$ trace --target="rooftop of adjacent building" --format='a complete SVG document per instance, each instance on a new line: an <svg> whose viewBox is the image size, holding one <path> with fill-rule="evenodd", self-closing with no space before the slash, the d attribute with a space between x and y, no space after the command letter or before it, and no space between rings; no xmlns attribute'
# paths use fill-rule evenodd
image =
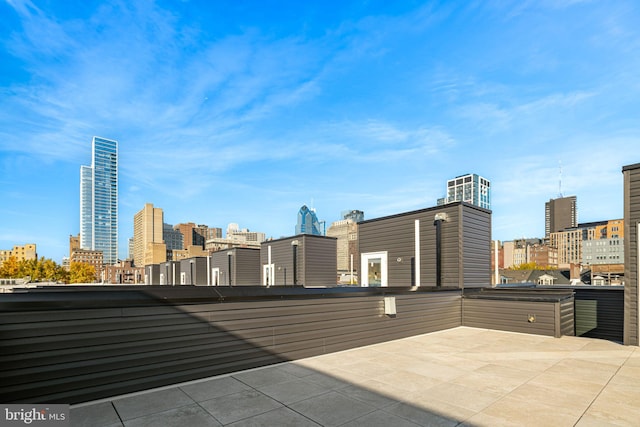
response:
<svg viewBox="0 0 640 427"><path fill-rule="evenodd" d="M465 327L451 329L304 359L76 405L71 407L71 426L208 425L259 426L284 425L307 426L494 426L509 425L554 426L635 425L640 417L640 349L591 338L567 337L558 338Z"/></svg>

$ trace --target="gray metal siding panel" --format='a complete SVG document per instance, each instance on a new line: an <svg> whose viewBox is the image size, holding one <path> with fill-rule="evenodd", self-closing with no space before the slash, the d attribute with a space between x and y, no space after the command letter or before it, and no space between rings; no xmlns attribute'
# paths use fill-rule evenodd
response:
<svg viewBox="0 0 640 427"><path fill-rule="evenodd" d="M295 247L291 244L294 240L298 241L296 262L297 266L297 285L312 286L328 286L335 285L337 281L337 263L336 256L337 246L335 238L307 235L300 235L278 240L263 242L260 251L260 269L261 281L263 276L262 266L268 264L268 247L271 246L271 259L275 273L274 286L293 286L293 252Z"/></svg>
<svg viewBox="0 0 640 427"><path fill-rule="evenodd" d="M359 224L359 253L364 253L382 251L388 251L388 281L390 286L411 286L414 282L412 278L412 260L415 256L415 220L420 220L420 280L421 286L430 287L436 286L436 230L434 224L435 213L446 213L450 219L442 225L442 272L443 278L442 285L459 287L461 282L460 269L460 247L459 243L460 233L458 205L454 204L438 208L395 216Z"/></svg>
<svg viewBox="0 0 640 427"><path fill-rule="evenodd" d="M555 303L548 302L521 301L490 299L476 299L464 298L462 303L463 311L463 326L492 329L552 336L556 336L556 322ZM535 323L528 322L529 315L535 315Z"/></svg>
<svg viewBox="0 0 640 427"><path fill-rule="evenodd" d="M228 254L229 250L221 250L223 251L218 251L211 254L211 268L219 268L219 286L229 286L229 263ZM231 283L235 284L234 282Z"/></svg>
<svg viewBox="0 0 640 427"><path fill-rule="evenodd" d="M574 299L564 301L559 304L560 318L560 336L575 336L574 311Z"/></svg>
<svg viewBox="0 0 640 427"><path fill-rule="evenodd" d="M255 286L260 285L260 251L256 249L249 249L245 250L237 250L237 260L235 264L235 283L239 286Z"/></svg>
<svg viewBox="0 0 640 427"><path fill-rule="evenodd" d="M323 296L288 299L206 303L210 298L202 298L203 303L171 305L170 300L156 294L142 306L65 310L64 305L36 311L2 313L0 369L4 381L0 397L3 402L27 401L75 403L264 365L301 357L311 356L459 326L461 297L459 291L396 294L398 317L392 318L383 315L383 297L379 295L330 298ZM88 305L99 305L89 292L74 295L74 304L85 300ZM20 337L20 331L28 331L28 337Z"/></svg>
<svg viewBox="0 0 640 427"><path fill-rule="evenodd" d="M638 291L638 279L639 275L638 268L638 234L637 225L640 220L640 165L634 165L623 168L624 180L624 209L625 231L624 253L625 259L625 296L624 319L624 344L629 345L640 345L639 337L638 314L639 310Z"/></svg>
<svg viewBox="0 0 640 427"><path fill-rule="evenodd" d="M414 256L414 220L420 220L420 281L422 286L435 286L437 281L436 274L436 232L434 221L435 213L447 213L448 220L442 223L442 286L469 287L487 287L490 283L491 212L465 204L451 204L442 207L399 215L359 224L360 253L388 251L388 283L393 286L408 286L414 283L412 275L412 260Z"/></svg>
<svg viewBox="0 0 640 427"><path fill-rule="evenodd" d="M463 207L462 205L447 207L444 211L450 219L442 224L442 286L451 286L461 288L463 283L462 254L461 240L462 236L461 216L460 211ZM433 226L432 262L434 286L436 275L436 257L435 226Z"/></svg>
<svg viewBox="0 0 640 427"><path fill-rule="evenodd" d="M337 243L336 239L322 238L317 238L304 236L304 253L303 257L304 261L304 286L335 286L337 283Z"/></svg>
<svg viewBox="0 0 640 427"><path fill-rule="evenodd" d="M463 277L464 287L486 287L490 286L490 278L491 252L490 248L491 240L491 215L485 211L478 210L465 206L461 206L463 214L461 223L462 229L462 237L461 241L463 246L461 259L462 263Z"/></svg>
<svg viewBox="0 0 640 427"><path fill-rule="evenodd" d="M620 342L624 340L624 289L621 287L594 287L591 289L579 288L575 289L575 327L576 335L585 337L605 339Z"/></svg>

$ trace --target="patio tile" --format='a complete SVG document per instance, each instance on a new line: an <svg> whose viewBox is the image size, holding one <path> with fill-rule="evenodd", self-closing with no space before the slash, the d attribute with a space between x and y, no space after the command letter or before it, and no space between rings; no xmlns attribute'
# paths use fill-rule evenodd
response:
<svg viewBox="0 0 640 427"><path fill-rule="evenodd" d="M412 392L425 391L437 385L442 383L442 381L435 378L425 376L412 372L401 370L395 370L397 371L376 377L377 381L387 384L397 389L404 390L408 392Z"/></svg>
<svg viewBox="0 0 640 427"><path fill-rule="evenodd" d="M344 427L391 427L389 426L398 427L416 427L421 426L408 420L384 411L378 410L351 421L341 426Z"/></svg>
<svg viewBox="0 0 640 427"><path fill-rule="evenodd" d="M477 411L459 406L456 401L451 402L435 399L431 394L415 394L404 397L400 403L408 406L417 409L451 420L456 420L457 422L461 422L471 417L477 413ZM383 409L393 412L388 407Z"/></svg>
<svg viewBox="0 0 640 427"><path fill-rule="evenodd" d="M459 424L460 420L455 419L436 412L427 410L405 403L399 403L395 404L383 410L395 416L420 426L449 427L457 426ZM390 426L396 424L387 424Z"/></svg>
<svg viewBox="0 0 640 427"><path fill-rule="evenodd" d="M257 369L249 371L233 374L232 377L254 388L290 381L299 378L277 367L266 367L268 368Z"/></svg>
<svg viewBox="0 0 640 427"><path fill-rule="evenodd" d="M575 390L570 387L555 388L536 385L528 383L519 387L508 395L509 398L519 400L523 406L531 402L534 402L556 408L570 414L578 416L584 412L594 400L597 396L597 393L583 390Z"/></svg>
<svg viewBox="0 0 640 427"><path fill-rule="evenodd" d="M289 405L290 408L308 418L324 426L338 426L374 411L375 408L359 401L335 392L330 392L319 396Z"/></svg>
<svg viewBox="0 0 640 427"><path fill-rule="evenodd" d="M359 385L351 385L347 387L336 390L339 393L377 408L382 408L397 403L397 398L403 394L401 390L394 389L383 383L373 380L371 380Z"/></svg>
<svg viewBox="0 0 640 427"><path fill-rule="evenodd" d="M170 388L166 389L113 400L113 403L120 417L124 421L172 409L188 405L195 403L191 398L178 388Z"/></svg>
<svg viewBox="0 0 640 427"><path fill-rule="evenodd" d="M429 391L429 395L435 400L440 400L449 403L455 403L455 405L469 410L477 412L482 410L499 399L503 395L487 391L482 392L472 388L452 383L444 383L433 387Z"/></svg>
<svg viewBox="0 0 640 427"><path fill-rule="evenodd" d="M320 425L290 409L286 407L281 407L268 412L251 417L228 425L230 427L264 427L268 426L287 427L319 427Z"/></svg>
<svg viewBox="0 0 640 427"><path fill-rule="evenodd" d="M222 425L202 408L196 404L170 410L125 421L124 427L154 427L158 426L167 427L218 427Z"/></svg>
<svg viewBox="0 0 640 427"><path fill-rule="evenodd" d="M303 379L298 379L290 381L261 387L257 389L264 394L284 404L288 404L307 399L328 392L326 388Z"/></svg>
<svg viewBox="0 0 640 427"><path fill-rule="evenodd" d="M181 386L180 388L195 401L199 402L230 394L233 394L245 390L250 389L250 387L243 383L232 377L223 377L221 378L216 378L201 382L193 383Z"/></svg>
<svg viewBox="0 0 640 427"><path fill-rule="evenodd" d="M471 425L510 426L537 427L542 426L567 427L572 426L578 421L579 416L575 414L571 414L564 410L555 406L546 405L532 400L526 403L518 399L506 397L486 408L479 414L470 418L467 422Z"/></svg>
<svg viewBox="0 0 640 427"><path fill-rule="evenodd" d="M280 403L254 390L246 390L241 392L216 398L199 403L203 408L217 419L221 424L227 424L267 412L282 406Z"/></svg>
<svg viewBox="0 0 640 427"><path fill-rule="evenodd" d="M356 363L341 366L340 369L345 370L360 376L367 378L376 378L376 377L394 372L397 368L396 366L377 362L373 361L364 361Z"/></svg>
<svg viewBox="0 0 640 427"><path fill-rule="evenodd" d="M72 407L70 410L70 426L75 427L118 426L122 426L121 420L111 402L104 402L77 407Z"/></svg>
<svg viewBox="0 0 640 427"><path fill-rule="evenodd" d="M327 391L340 389L351 386L351 383L332 375L325 374L321 373L318 373L305 377L304 380L313 383L322 387Z"/></svg>
<svg viewBox="0 0 640 427"><path fill-rule="evenodd" d="M412 365L403 367L404 371L413 372L423 376L435 379L441 381L450 381L467 373L467 371L453 366L444 365L435 361L420 361L414 359Z"/></svg>
<svg viewBox="0 0 640 427"><path fill-rule="evenodd" d="M290 362L283 365L279 366L279 369L284 372L288 373L300 378L303 378L317 373L317 371L297 364L294 362Z"/></svg>

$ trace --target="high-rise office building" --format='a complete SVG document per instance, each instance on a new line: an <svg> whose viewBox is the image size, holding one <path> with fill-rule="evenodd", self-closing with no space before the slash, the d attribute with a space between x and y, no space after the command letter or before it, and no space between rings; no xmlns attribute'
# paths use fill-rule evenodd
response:
<svg viewBox="0 0 640 427"><path fill-rule="evenodd" d="M154 207L152 203L146 203L143 209L134 215L134 245L133 262L136 267L141 267L150 264L154 264L166 261L166 246L163 239L164 226L162 209Z"/></svg>
<svg viewBox="0 0 640 427"><path fill-rule="evenodd" d="M98 137L94 137L92 143L92 161L91 166L81 166L80 173L80 245L82 249L103 251L104 264L115 264L118 259L118 142L113 140Z"/></svg>
<svg viewBox="0 0 640 427"><path fill-rule="evenodd" d="M298 218L296 228L296 234L301 234L324 235L325 231L323 226L324 222L321 223L318 219L314 209L310 209L304 204L300 209L298 213Z"/></svg>
<svg viewBox="0 0 640 427"><path fill-rule="evenodd" d="M447 181L447 193L446 198L438 200L438 205L446 203L450 203L462 201L487 209L491 209L490 196L490 181L476 174L467 174L451 179Z"/></svg>
<svg viewBox="0 0 640 427"><path fill-rule="evenodd" d="M551 233L560 232L567 228L577 227L577 196L570 196L552 199L545 203L545 238L549 239Z"/></svg>

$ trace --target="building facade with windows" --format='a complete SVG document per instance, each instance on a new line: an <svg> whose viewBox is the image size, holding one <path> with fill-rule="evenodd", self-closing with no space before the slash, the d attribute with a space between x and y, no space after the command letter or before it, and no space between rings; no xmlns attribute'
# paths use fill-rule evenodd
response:
<svg viewBox="0 0 640 427"><path fill-rule="evenodd" d="M335 237L337 240L337 271L338 275L349 275L353 269L354 277L357 273L359 268L358 237L358 225L352 219L343 219L332 223L327 232L327 237ZM349 282L354 281L350 278Z"/></svg>
<svg viewBox="0 0 640 427"><path fill-rule="evenodd" d="M94 137L92 143L92 161L91 166L81 166L80 173L80 245L82 249L98 251L102 251L105 265L115 264L118 260L118 142L100 137Z"/></svg>
<svg viewBox="0 0 640 427"><path fill-rule="evenodd" d="M551 233L560 232L569 228L574 228L578 226L577 217L577 196L570 196L552 199L545 203L545 239L549 239Z"/></svg>
<svg viewBox="0 0 640 427"><path fill-rule="evenodd" d="M134 243L133 264L138 267L143 267L149 264L157 264L166 261L166 246L163 239L164 227L163 216L163 212L161 208L154 207L152 203L146 203L144 207L134 215Z"/></svg>
<svg viewBox="0 0 640 427"><path fill-rule="evenodd" d="M454 178L447 181L447 192L445 198L440 200L438 204L458 202L466 202L485 209L491 209L490 181L476 174L466 174Z"/></svg>
<svg viewBox="0 0 640 427"><path fill-rule="evenodd" d="M0 266L7 260L12 257L16 258L18 262L26 260L37 260L36 244L26 244L22 246L16 245L10 250L0 250Z"/></svg>

